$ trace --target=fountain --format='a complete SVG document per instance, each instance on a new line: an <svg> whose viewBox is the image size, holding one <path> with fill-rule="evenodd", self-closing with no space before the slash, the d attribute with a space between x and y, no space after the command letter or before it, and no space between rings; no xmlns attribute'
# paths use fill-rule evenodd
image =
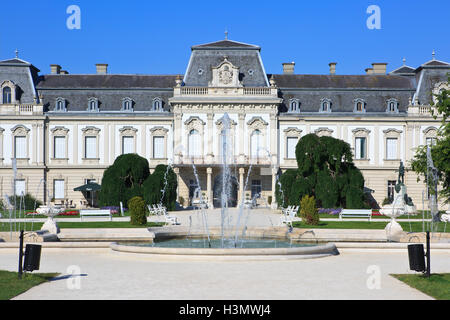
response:
<svg viewBox="0 0 450 320"><path fill-rule="evenodd" d="M394 192L395 192L393 200L391 204L383 206L380 210L380 213L391 218L391 220L385 228L387 239L391 241L399 241L403 233L403 229L400 224L395 219L405 214L415 214L417 211L410 197L408 197L406 185L404 183L404 168L402 160L400 164L397 184L395 185Z"/></svg>
<svg viewBox="0 0 450 320"><path fill-rule="evenodd" d="M189 226L181 226L162 228L150 228L149 230L154 233L154 243L114 243L110 246L112 250L118 251L159 255L191 256L210 256L216 259L223 258L237 257L262 259L267 258L294 258L319 257L339 254L335 245L330 243L320 245L316 244L292 243L290 234L284 227L258 228L248 228L248 221L251 209L245 206L245 194L251 170L251 163L242 190L241 200L237 209L228 208L231 195L232 175L229 167L233 164L233 156L230 134L230 128L231 120L226 112L221 119L223 127L220 138L221 160L221 171L220 218L220 227L208 227L208 214L217 212L202 206L197 207L202 217L202 230L193 230L191 215L189 219ZM194 161L191 159L194 174L198 187L200 182ZM204 203L203 194L199 192L200 201ZM231 212L236 212L236 216L232 217ZM248 211L244 220L244 210ZM231 226L233 217L235 225Z"/></svg>

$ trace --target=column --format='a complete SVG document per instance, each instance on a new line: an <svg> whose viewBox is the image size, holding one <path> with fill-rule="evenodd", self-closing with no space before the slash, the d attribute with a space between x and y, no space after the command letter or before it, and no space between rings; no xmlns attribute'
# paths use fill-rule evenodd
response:
<svg viewBox="0 0 450 320"><path fill-rule="evenodd" d="M270 150L271 156L272 154L272 159L270 159L271 163L276 164L274 163L278 164L278 144L277 146L278 135L277 124L276 113L271 113L270 116L270 131L269 129L270 135L270 147L266 149Z"/></svg>
<svg viewBox="0 0 450 320"><path fill-rule="evenodd" d="M206 147L207 152L206 159L207 159L207 163L212 163L214 154L213 149L213 141L214 137L213 126L214 113L208 113L207 116L207 133L206 131L207 139L207 149Z"/></svg>
<svg viewBox="0 0 450 320"><path fill-rule="evenodd" d="M46 151L48 151L46 145L46 139L47 137L44 130L44 123L40 123L36 125L38 129L40 142L41 142L38 155L38 164L40 165L44 165L45 160L46 156Z"/></svg>
<svg viewBox="0 0 450 320"><path fill-rule="evenodd" d="M174 173L176 174L177 184L177 188L176 192L177 196L177 200L175 201L178 201L179 197L180 180L180 169L178 167L174 167L176 168L173 168Z"/></svg>
<svg viewBox="0 0 450 320"><path fill-rule="evenodd" d="M40 152L44 152L44 150L39 150L38 147L37 129L38 125L36 124L32 124L32 135L33 139L32 148L32 164L37 164L37 153Z"/></svg>
<svg viewBox="0 0 450 320"><path fill-rule="evenodd" d="M276 200L276 186L277 170L278 172L277 168L273 167L272 170L272 200L271 207L272 209L276 209L278 206Z"/></svg>
<svg viewBox="0 0 450 320"><path fill-rule="evenodd" d="M80 155L78 153L78 126L76 123L73 127L73 133L72 131L73 139L73 157L72 155L73 160L73 164L78 164Z"/></svg>
<svg viewBox="0 0 450 320"><path fill-rule="evenodd" d="M244 144L244 140L245 136L244 131L244 127L245 113L239 113L238 118L239 124L239 161L240 163L244 163L245 159Z"/></svg>
<svg viewBox="0 0 450 320"><path fill-rule="evenodd" d="M244 177L245 169L243 168L239 168L239 183L238 200L238 206L243 200L242 198L243 196L242 192L243 194L244 182ZM244 197L245 199L245 196Z"/></svg>
<svg viewBox="0 0 450 320"><path fill-rule="evenodd" d="M207 170L207 200L208 208L213 208L213 204L212 185L212 171L213 171L211 167L208 167Z"/></svg>

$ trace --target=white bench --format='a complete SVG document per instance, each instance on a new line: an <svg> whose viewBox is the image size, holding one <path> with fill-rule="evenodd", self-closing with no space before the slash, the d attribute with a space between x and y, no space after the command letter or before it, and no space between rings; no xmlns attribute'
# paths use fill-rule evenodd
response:
<svg viewBox="0 0 450 320"><path fill-rule="evenodd" d="M368 218L370 222L371 221L372 211L371 209L342 209L340 213L339 214L339 218L341 221L343 217L359 217Z"/></svg>
<svg viewBox="0 0 450 320"><path fill-rule="evenodd" d="M112 217L111 212L109 209L81 209L79 212L81 221L83 221L83 217L85 216L89 216L102 217L108 216L110 221L112 221Z"/></svg>

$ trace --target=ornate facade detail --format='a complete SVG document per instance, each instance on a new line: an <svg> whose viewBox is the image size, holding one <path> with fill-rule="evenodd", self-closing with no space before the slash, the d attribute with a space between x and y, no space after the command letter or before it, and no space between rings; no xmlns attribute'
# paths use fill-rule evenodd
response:
<svg viewBox="0 0 450 320"><path fill-rule="evenodd" d="M320 137L321 136L331 136L333 132L333 130L326 127L321 127L314 130L314 132L315 134Z"/></svg>
<svg viewBox="0 0 450 320"><path fill-rule="evenodd" d="M216 67L212 67L212 81L209 83L209 87L242 87L242 84L239 80L239 68L235 67L232 63L228 61L226 55L223 61Z"/></svg>

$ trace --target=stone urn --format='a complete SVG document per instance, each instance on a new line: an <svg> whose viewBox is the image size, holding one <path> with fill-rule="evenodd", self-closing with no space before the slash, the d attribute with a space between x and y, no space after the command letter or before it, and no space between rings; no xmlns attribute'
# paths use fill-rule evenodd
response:
<svg viewBox="0 0 450 320"><path fill-rule="evenodd" d="M41 228L41 230L45 230L53 234L57 234L61 231L60 230L55 220L53 218L64 210L63 208L59 208L52 206L41 206L35 210L39 214L44 215L48 217L47 219Z"/></svg>

